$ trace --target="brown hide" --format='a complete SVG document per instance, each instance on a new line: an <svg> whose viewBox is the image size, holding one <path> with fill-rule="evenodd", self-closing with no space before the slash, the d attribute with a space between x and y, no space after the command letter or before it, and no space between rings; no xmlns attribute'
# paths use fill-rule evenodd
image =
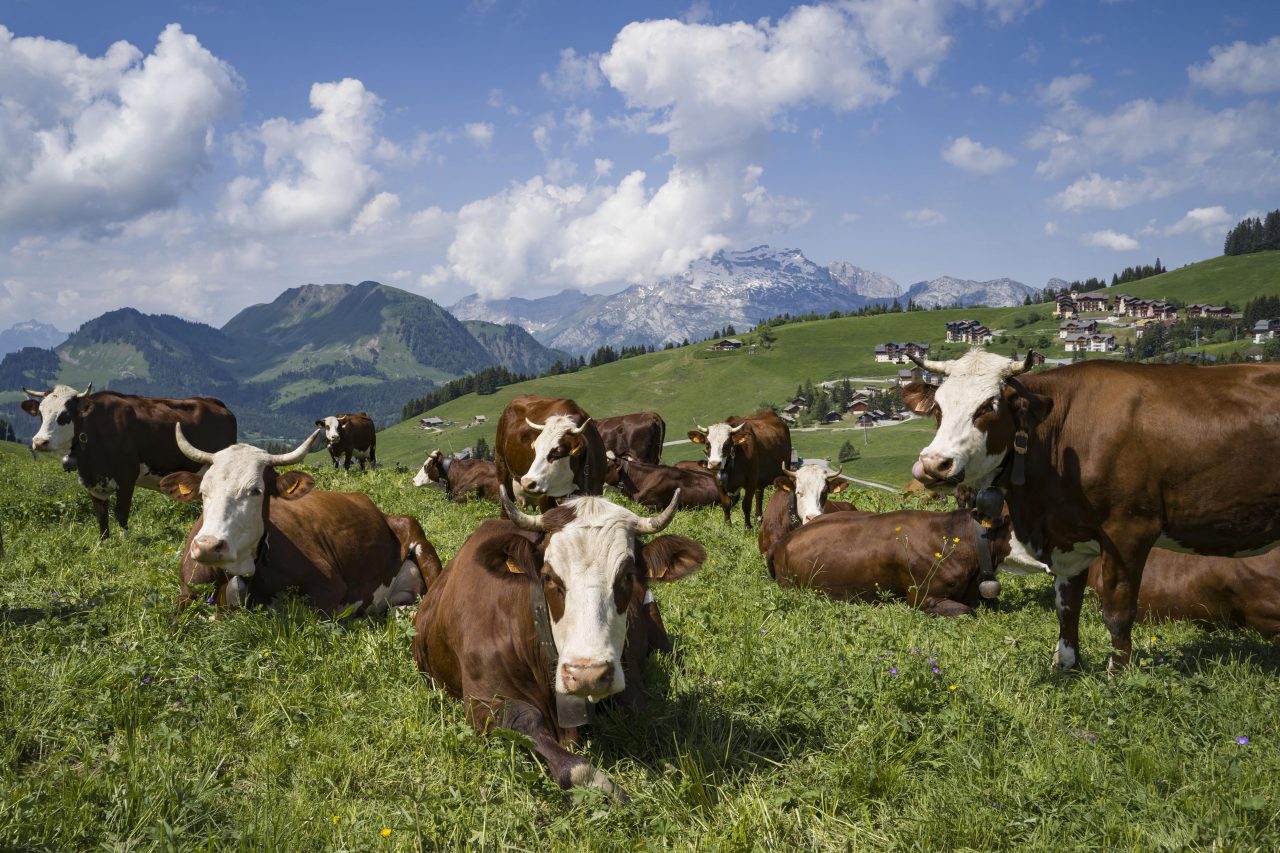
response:
<svg viewBox="0 0 1280 853"><path fill-rule="evenodd" d="M446 493L456 503L466 503L471 497L482 497L495 502L500 501L500 486L495 463L487 460L473 459L458 459L450 461L447 472L439 458L432 456L424 464L430 478L445 485Z"/></svg>
<svg viewBox="0 0 1280 853"><path fill-rule="evenodd" d="M773 575L780 585L807 588L841 600L875 602L883 596L905 600L909 605L936 615L952 616L972 614L979 601L979 567L972 515L967 511L939 512L904 510L888 513L838 512L821 516L793 531L773 548ZM994 565L1008 554L1008 535L1006 526L997 532L991 545Z"/></svg>
<svg viewBox="0 0 1280 853"><path fill-rule="evenodd" d="M319 610L336 614L355 604L370 605L377 588L391 583L407 559L417 564L416 583L401 599L391 600L392 605L411 604L424 592L428 580L440 572L440 560L416 520L408 516L385 516L364 493L313 492L295 500L269 500L268 557L246 581L249 598L257 603L269 604L285 589L296 588ZM215 583L214 597L222 604L228 574L190 559L190 544L203 522L203 515L191 528L184 547L178 604L180 609L194 597L193 585Z"/></svg>
<svg viewBox="0 0 1280 853"><path fill-rule="evenodd" d="M666 427L664 420L655 412L641 412L600 419L596 424L607 452L612 451L619 459L628 453L638 461L655 465L660 462Z"/></svg>
<svg viewBox="0 0 1280 853"><path fill-rule="evenodd" d="M731 416L723 420L733 428L745 423L747 427L730 439L731 449L728 460L718 476L719 487L729 496L735 499L740 490L744 492L743 509L745 526L750 530L753 498L755 502L755 517L760 518L763 513L763 491L782 473L791 456L792 448L789 429L786 423L771 410L763 409L746 418ZM727 507L724 511L726 523L731 517Z"/></svg>
<svg viewBox="0 0 1280 853"><path fill-rule="evenodd" d="M773 575L772 551L786 536L799 527L798 520L794 519L792 505L793 493L779 486L772 495L766 505L765 511L759 525L759 530L757 538L759 551ZM856 511L856 506L851 502L827 500L824 493L823 514L838 512Z"/></svg>
<svg viewBox="0 0 1280 853"><path fill-rule="evenodd" d="M615 482L621 492L630 499L652 509L663 509L669 504L676 490L680 490L679 509L686 509L717 505L731 509L730 498L720 491L713 476L704 469L688 470L673 466L656 465L625 459L620 459L609 463L610 472L617 472Z"/></svg>
<svg viewBox="0 0 1280 853"><path fill-rule="evenodd" d="M1139 591L1138 616L1147 620L1189 620L1208 627L1229 626L1251 628L1270 640L1280 636L1280 548L1261 555L1237 558L1194 555L1153 548L1147 558ZM1088 583L1098 593L1101 588L1101 557L1089 564Z"/></svg>
<svg viewBox="0 0 1280 853"><path fill-rule="evenodd" d="M579 427L591 417L572 400L525 395L515 398L504 408L496 429L495 446L495 466L498 483L514 495L513 482L517 482L529 470L534 458L533 443L538 433L527 425L526 420L543 425L551 416L564 415L572 417ZM601 495L603 491L606 463L604 444L593 420L580 433L586 444L582 452L569 458L578 493L590 495ZM540 499L540 508L547 509L559 502L557 496Z"/></svg>
<svg viewBox="0 0 1280 853"><path fill-rule="evenodd" d="M344 469L349 470L354 453L361 452L367 455L367 465L376 468L376 427L371 418L364 412L333 415L338 418L338 441L328 443L328 448L334 469L339 468L339 459L343 460ZM358 461L360 470L365 470L366 460L361 457ZM323 427L323 421L316 421L317 427Z"/></svg>

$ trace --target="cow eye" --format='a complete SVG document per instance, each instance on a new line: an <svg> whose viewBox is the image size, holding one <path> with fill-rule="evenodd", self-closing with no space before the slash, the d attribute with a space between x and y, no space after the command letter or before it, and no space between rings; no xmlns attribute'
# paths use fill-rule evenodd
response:
<svg viewBox="0 0 1280 853"><path fill-rule="evenodd" d="M996 401L993 399L989 399L979 406L974 415L974 420L994 411L996 407Z"/></svg>
<svg viewBox="0 0 1280 853"><path fill-rule="evenodd" d="M70 417L69 413L65 412L60 413L56 419L56 423L60 425L67 425L70 421Z"/></svg>
<svg viewBox="0 0 1280 853"><path fill-rule="evenodd" d="M254 487L249 490L249 496L262 496L262 489L258 487Z"/></svg>

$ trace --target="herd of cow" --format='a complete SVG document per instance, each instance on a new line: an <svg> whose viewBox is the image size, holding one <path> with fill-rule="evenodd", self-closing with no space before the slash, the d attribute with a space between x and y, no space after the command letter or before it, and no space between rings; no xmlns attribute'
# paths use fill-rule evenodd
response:
<svg viewBox="0 0 1280 853"><path fill-rule="evenodd" d="M931 491L956 494L967 509L869 513L830 497L846 488L841 472L810 464L788 471L792 443L787 425L769 409L699 427L687 436L706 451L703 462L661 465L666 424L655 412L595 420L572 400L525 396L510 401L497 424L494 462L430 454L412 482L442 487L457 502L479 496L501 504L501 517L482 522L445 567L415 518L383 514L364 494L316 491L309 473L276 469L300 462L323 431L334 461L376 464L373 424L363 413L326 417L300 446L284 454L236 443L236 418L220 400L151 398L62 387L29 394L22 408L41 419L32 450L60 454L87 490L103 537L112 493L118 526L127 527L133 489L141 485L202 506L181 556L179 609L212 586L210 600L229 608L298 588L315 607L333 613L374 612L418 602L412 651L419 668L464 705L468 721L481 732L498 725L526 734L560 786L585 785L625 798L625 793L583 757L567 750L602 698L632 709L646 700L641 667L648 652L672 650L650 584L682 579L701 567L707 552L689 537L659 534L683 507L720 506L727 522L740 492L745 525L759 521L758 545L768 571L781 585L809 588L846 601L898 598L937 616L964 615L999 596L996 569L1052 573L1060 631L1054 662L1067 669L1080 666L1078 622L1086 582L1096 589L1113 643L1112 666L1128 663L1132 622L1139 613L1245 626L1280 636L1280 365L1160 366L1089 362L1031 374L1030 364L975 350L954 361L921 363L946 379L938 387L915 381L903 389L907 407L937 419L939 431L912 468L916 480ZM602 497L607 484L657 514L643 517Z"/></svg>

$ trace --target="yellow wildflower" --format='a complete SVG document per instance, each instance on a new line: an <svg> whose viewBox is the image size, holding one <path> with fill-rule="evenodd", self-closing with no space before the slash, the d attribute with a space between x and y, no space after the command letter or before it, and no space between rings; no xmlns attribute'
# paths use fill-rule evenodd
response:
<svg viewBox="0 0 1280 853"><path fill-rule="evenodd" d="M331 823L335 825L337 825L338 824L340 819L338 815L333 815L331 818Z"/></svg>
<svg viewBox="0 0 1280 853"><path fill-rule="evenodd" d="M901 531L901 527L899 526L897 527L895 527L895 532L899 532Z"/></svg>
<svg viewBox="0 0 1280 853"><path fill-rule="evenodd" d="M953 543L958 544L959 540L960 541L959 537L953 537Z"/></svg>
<svg viewBox="0 0 1280 853"><path fill-rule="evenodd" d="M949 691L953 691L953 692L957 690L958 686L957 684L951 684L948 688Z"/></svg>
<svg viewBox="0 0 1280 853"><path fill-rule="evenodd" d="M380 832L381 836L384 838L389 838L392 833L392 829L384 827Z"/></svg>
<svg viewBox="0 0 1280 853"><path fill-rule="evenodd" d="M941 552L935 552L934 554L935 558L940 558L943 556Z"/></svg>

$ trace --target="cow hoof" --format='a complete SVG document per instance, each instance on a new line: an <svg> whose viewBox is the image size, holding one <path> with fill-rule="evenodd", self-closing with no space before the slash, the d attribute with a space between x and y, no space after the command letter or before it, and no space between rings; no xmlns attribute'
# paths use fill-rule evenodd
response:
<svg viewBox="0 0 1280 853"><path fill-rule="evenodd" d="M1076 651L1060 642L1053 655L1050 670L1053 671L1064 671L1079 670L1081 667L1080 658Z"/></svg>
<svg viewBox="0 0 1280 853"><path fill-rule="evenodd" d="M616 803L620 805L626 805L630 803L630 797L624 789L615 783L608 775L585 763L571 770L570 778L575 786L583 787L602 791Z"/></svg>

